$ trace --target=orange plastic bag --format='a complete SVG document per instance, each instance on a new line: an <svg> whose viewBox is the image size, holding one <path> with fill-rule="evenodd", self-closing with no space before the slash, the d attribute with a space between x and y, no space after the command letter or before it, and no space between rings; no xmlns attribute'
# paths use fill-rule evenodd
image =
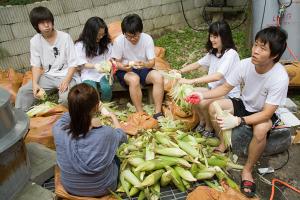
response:
<svg viewBox="0 0 300 200"><path fill-rule="evenodd" d="M289 86L292 87L300 87L300 62L296 61L295 62L285 65L285 67L287 71L290 81L289 82Z"/></svg>
<svg viewBox="0 0 300 200"><path fill-rule="evenodd" d="M58 105L53 108L47 112L35 117L31 118L30 119L30 124L29 131L25 139L26 144L27 143L32 142L36 142L41 144L51 149L55 150L54 137L53 139L52 127L55 122L60 118L63 113L69 111L65 107L61 105Z"/></svg>
<svg viewBox="0 0 300 200"><path fill-rule="evenodd" d="M155 128L158 126L158 122L152 117L147 114L148 113L142 112L136 112L138 113L134 113L128 116L127 122L123 122L121 123L121 127L124 131L126 133L130 135L134 135L138 134L138 132L142 130Z"/></svg>
<svg viewBox="0 0 300 200"><path fill-rule="evenodd" d="M169 71L171 68L169 63L162 58L160 57L155 57L155 64L154 69L158 70Z"/></svg>
<svg viewBox="0 0 300 200"><path fill-rule="evenodd" d="M114 41L116 37L122 34L121 23L120 21L116 21L111 23L108 25L108 31L110 36L112 40L112 42Z"/></svg>
<svg viewBox="0 0 300 200"><path fill-rule="evenodd" d="M11 95L11 102L14 103L16 98L17 93L22 84L23 74L21 73L15 72L15 70L11 68L6 71L7 70L1 70L0 73L0 87L1 87L8 91Z"/></svg>
<svg viewBox="0 0 300 200"><path fill-rule="evenodd" d="M155 56L160 58L164 58L165 54L165 50L166 52L165 48L161 47L157 47L156 45L155 50Z"/></svg>
<svg viewBox="0 0 300 200"><path fill-rule="evenodd" d="M174 101L168 101L168 99L162 109L165 117L167 117L171 118L175 120L179 120L185 125L184 130L187 131L191 130L196 127L196 126L199 122L199 117L197 113L193 109L190 113L184 112L179 106L178 107Z"/></svg>
<svg viewBox="0 0 300 200"><path fill-rule="evenodd" d="M30 81L32 80L32 71L26 71L23 78L22 82L22 86L26 84Z"/></svg>

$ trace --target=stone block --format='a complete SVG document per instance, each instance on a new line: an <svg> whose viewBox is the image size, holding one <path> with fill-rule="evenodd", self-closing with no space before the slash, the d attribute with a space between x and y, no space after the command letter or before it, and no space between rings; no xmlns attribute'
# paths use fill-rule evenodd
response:
<svg viewBox="0 0 300 200"><path fill-rule="evenodd" d="M31 68L30 61L30 53L25 53L27 54L23 54L18 56L21 66L20 70L21 69L28 70Z"/></svg>
<svg viewBox="0 0 300 200"><path fill-rule="evenodd" d="M92 3L94 7L106 5L112 3L119 1L121 0L92 0Z"/></svg>
<svg viewBox="0 0 300 200"><path fill-rule="evenodd" d="M130 14L134 14L132 13L139 15L142 19L144 24L144 21L142 17L143 17L143 11L141 10L136 10L134 11L122 14L121 16L121 20L122 19L126 16Z"/></svg>
<svg viewBox="0 0 300 200"><path fill-rule="evenodd" d="M130 10L127 11L131 12L129 11L134 11L150 7L151 5L151 1L147 0L126 0Z"/></svg>
<svg viewBox="0 0 300 200"><path fill-rule="evenodd" d="M86 9L91 8L93 7L92 2L91 0L63 0L61 1L62 5L62 6L64 13L70 13L76 11L78 11Z"/></svg>
<svg viewBox="0 0 300 200"><path fill-rule="evenodd" d="M78 39L80 34L82 31L84 27L84 25L79 25L81 26L74 27L69 29L68 32L73 40L74 41Z"/></svg>
<svg viewBox="0 0 300 200"><path fill-rule="evenodd" d="M180 0L161 0L161 3L162 5L176 2L180 2Z"/></svg>
<svg viewBox="0 0 300 200"><path fill-rule="evenodd" d="M176 3L174 3L162 5L162 13L163 15L167 15L175 13L178 13L181 9L180 5L177 1Z"/></svg>
<svg viewBox="0 0 300 200"><path fill-rule="evenodd" d="M36 199L45 200L51 200L56 199L56 194L55 194L49 190L46 189L32 182L28 182L24 188L18 193L16 195L14 199L15 200L38 200Z"/></svg>
<svg viewBox="0 0 300 200"><path fill-rule="evenodd" d="M6 49L10 56L18 55L26 53L28 53L30 49L30 38L28 37L29 38L16 39L8 41L7 41L0 43L0 47Z"/></svg>
<svg viewBox="0 0 300 200"><path fill-rule="evenodd" d="M14 38L14 37L12 33L11 26L9 25L0 25L0 42L11 40Z"/></svg>
<svg viewBox="0 0 300 200"><path fill-rule="evenodd" d="M246 1L234 0L227 0L227 6L242 7L245 5Z"/></svg>
<svg viewBox="0 0 300 200"><path fill-rule="evenodd" d="M12 68L19 71L25 67L21 62L19 58L19 56L9 56L11 57L7 57L0 59L0 68L6 70L4 69Z"/></svg>
<svg viewBox="0 0 300 200"><path fill-rule="evenodd" d="M171 18L169 14L168 16L164 16L156 18L153 19L154 28L157 29L162 28L166 26L170 25L170 18Z"/></svg>
<svg viewBox="0 0 300 200"><path fill-rule="evenodd" d="M79 20L80 24L85 24L88 19L93 16L94 16L92 13L91 9L84 9L86 10L82 10L78 12L77 13Z"/></svg>
<svg viewBox="0 0 300 200"><path fill-rule="evenodd" d="M178 13L170 15L170 23L172 24L176 24L185 22L185 21L184 17L182 13Z"/></svg>
<svg viewBox="0 0 300 200"><path fill-rule="evenodd" d="M6 6L0 7L0 24L2 24L2 25L15 23L29 20L29 14L27 11L26 6L16 5L14 6Z"/></svg>
<svg viewBox="0 0 300 200"><path fill-rule="evenodd" d="M36 2L31 4L27 4L26 7L29 14L31 10L35 7L42 6L46 7L51 11L53 15L59 15L63 13L63 10L62 5L60 0L50 0L52 1L48 1Z"/></svg>
<svg viewBox="0 0 300 200"><path fill-rule="evenodd" d="M150 32L154 27L153 21L151 19L149 20L144 20L143 23L143 28L144 26L143 31L146 32Z"/></svg>
<svg viewBox="0 0 300 200"><path fill-rule="evenodd" d="M143 19L145 19L143 20L156 18L162 16L162 7L160 6L155 6L157 7L152 7L144 9L143 10Z"/></svg>
<svg viewBox="0 0 300 200"><path fill-rule="evenodd" d="M26 146L28 153L30 161L31 169L32 174L31 175L30 180L40 185L50 178L54 176L54 168L56 164L56 152L38 143L27 143Z"/></svg>
<svg viewBox="0 0 300 200"><path fill-rule="evenodd" d="M121 15L124 13L125 13L131 10L131 5L129 5L128 6L127 1L120 1L116 2L106 5L107 16L108 18L111 17Z"/></svg>
<svg viewBox="0 0 300 200"><path fill-rule="evenodd" d="M162 5L162 0L148 0L151 1L151 6L157 6Z"/></svg>
<svg viewBox="0 0 300 200"><path fill-rule="evenodd" d="M203 7L206 3L206 1L204 0L194 0L194 7L196 8Z"/></svg>
<svg viewBox="0 0 300 200"><path fill-rule="evenodd" d="M166 31L178 31L178 30L183 28L186 27L186 23L184 22L182 23L178 23L173 25L167 26L165 28Z"/></svg>
<svg viewBox="0 0 300 200"><path fill-rule="evenodd" d="M11 27L14 37L19 39L20 38L30 37L36 34L37 33L36 31L31 24L30 21L25 21L27 22L16 23L11 25Z"/></svg>
<svg viewBox="0 0 300 200"><path fill-rule="evenodd" d="M187 11L195 8L194 4L194 0L184 0L183 3L184 12L185 11ZM181 8L181 5L180 6Z"/></svg>
<svg viewBox="0 0 300 200"><path fill-rule="evenodd" d="M286 100L284 106L286 108L290 111L293 112L297 112L297 106L290 98L286 98Z"/></svg>
<svg viewBox="0 0 300 200"><path fill-rule="evenodd" d="M150 36L151 35L153 39L159 38L161 36L166 33L166 30L163 28L159 28L161 29L155 29L150 32Z"/></svg>
<svg viewBox="0 0 300 200"><path fill-rule="evenodd" d="M190 10L186 12L185 13L187 19L190 19L201 18L201 13L199 9L193 9L191 10Z"/></svg>
<svg viewBox="0 0 300 200"><path fill-rule="evenodd" d="M91 10L92 16L98 16L102 18L103 19L108 17L108 14L107 13L111 11L108 11L106 6L98 6L100 7L96 7L92 9Z"/></svg>
<svg viewBox="0 0 300 200"><path fill-rule="evenodd" d="M117 21L122 21L123 18L120 14L119 16L115 16L108 18L105 19L105 21L107 24Z"/></svg>
<svg viewBox="0 0 300 200"><path fill-rule="evenodd" d="M80 25L79 18L78 19L78 15L75 11L75 13L71 13L57 16L55 16L55 28L58 30L62 30L66 29Z"/></svg>

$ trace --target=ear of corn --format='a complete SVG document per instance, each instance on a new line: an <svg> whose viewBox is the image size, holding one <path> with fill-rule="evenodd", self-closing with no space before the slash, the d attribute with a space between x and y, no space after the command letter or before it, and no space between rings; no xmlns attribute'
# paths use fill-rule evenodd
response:
<svg viewBox="0 0 300 200"><path fill-rule="evenodd" d="M121 185L125 192L128 197L130 197L129 191L130 191L131 184L126 181L124 175L123 171L120 175L120 179Z"/></svg>
<svg viewBox="0 0 300 200"><path fill-rule="evenodd" d="M145 160L139 157L130 157L132 158L128 158L128 163L133 166L136 167L142 163L146 161Z"/></svg>
<svg viewBox="0 0 300 200"><path fill-rule="evenodd" d="M231 146L232 146L231 139L232 130L231 129L229 130L221 130L221 133L224 140L225 147L227 147L227 148ZM216 112L216 115L219 117L226 117L228 114L228 112L223 111L219 104L216 101L211 104L213 105Z"/></svg>
<svg viewBox="0 0 300 200"><path fill-rule="evenodd" d="M191 167L191 166L188 161L184 160L186 159L176 157L164 156L158 156L157 158L162 160L171 161L169 162L174 162L179 165L189 168Z"/></svg>
<svg viewBox="0 0 300 200"><path fill-rule="evenodd" d="M172 181L174 184L181 192L185 192L186 190L185 186L184 186L182 181L179 175L172 167L166 166L166 168L168 171L172 171L171 172Z"/></svg>
<svg viewBox="0 0 300 200"><path fill-rule="evenodd" d="M196 179L199 180L211 179L215 174L216 173L204 171L203 172L199 171L196 176Z"/></svg>
<svg viewBox="0 0 300 200"><path fill-rule="evenodd" d="M144 200L145 198L145 193L142 189L142 191L140 191L138 198L138 200Z"/></svg>
<svg viewBox="0 0 300 200"><path fill-rule="evenodd" d="M130 189L129 195L131 196L135 196L137 194L139 194L137 193L141 190L137 189L139 188L133 187Z"/></svg>
<svg viewBox="0 0 300 200"><path fill-rule="evenodd" d="M198 152L194 147L187 143L182 141L178 141L178 144L181 149L182 149L187 153L195 158L199 157L199 153Z"/></svg>
<svg viewBox="0 0 300 200"><path fill-rule="evenodd" d="M223 190L222 186L212 183L212 182L207 180L203 180L205 184L214 189L218 191L223 192Z"/></svg>
<svg viewBox="0 0 300 200"><path fill-rule="evenodd" d="M145 160L153 160L155 156L154 149L154 145L155 144L151 143L147 145L146 144L145 152L146 150L145 156Z"/></svg>
<svg viewBox="0 0 300 200"><path fill-rule="evenodd" d="M176 168L174 168L177 173L178 173L181 178L191 182L196 181L198 180L194 178L190 171L186 170L181 167L177 166L174 167Z"/></svg>
<svg viewBox="0 0 300 200"><path fill-rule="evenodd" d="M170 182L172 179L171 175L171 171L167 171L163 173L161 177L160 183L162 187L167 186Z"/></svg>
<svg viewBox="0 0 300 200"><path fill-rule="evenodd" d="M205 144L213 147L218 147L220 144L220 140L218 138L214 137L215 138L207 138L205 142Z"/></svg>
<svg viewBox="0 0 300 200"><path fill-rule="evenodd" d="M171 166L176 164L176 162L174 161L162 160L158 159L154 159L154 160L145 161L145 162L140 164L135 170L138 171L150 171L159 169L163 169L166 166Z"/></svg>
<svg viewBox="0 0 300 200"><path fill-rule="evenodd" d="M161 132L157 131L155 134L155 139L160 143L167 146L170 146L170 142L169 144L170 139L167 135Z"/></svg>
<svg viewBox="0 0 300 200"><path fill-rule="evenodd" d="M122 172L122 173L126 181L128 181L130 183L135 187L139 188L141 187L141 183L137 177L128 169L127 169ZM124 187L123 184L122 186Z"/></svg>
<svg viewBox="0 0 300 200"><path fill-rule="evenodd" d="M195 176L198 172L198 168L196 163L193 163L191 166L190 171L193 176Z"/></svg>
<svg viewBox="0 0 300 200"><path fill-rule="evenodd" d="M155 149L156 153L163 155L177 157L181 157L186 155L188 154L184 151L178 148L157 148Z"/></svg>
<svg viewBox="0 0 300 200"><path fill-rule="evenodd" d="M191 186L190 182L189 182L184 179L182 179L182 181L186 189L190 189L191 187Z"/></svg>
<svg viewBox="0 0 300 200"><path fill-rule="evenodd" d="M147 187L155 184L161 177L164 172L164 171L162 168L161 170L157 170L152 173L146 177L142 183L140 184L144 187Z"/></svg>

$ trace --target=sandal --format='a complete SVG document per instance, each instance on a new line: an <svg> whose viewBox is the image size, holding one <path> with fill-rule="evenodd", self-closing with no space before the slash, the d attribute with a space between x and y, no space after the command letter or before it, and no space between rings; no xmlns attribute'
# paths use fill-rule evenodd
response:
<svg viewBox="0 0 300 200"><path fill-rule="evenodd" d="M163 112L160 112L155 114L154 113L153 118L157 120L158 118L163 117L165 116L161 113Z"/></svg>
<svg viewBox="0 0 300 200"><path fill-rule="evenodd" d="M199 123L195 129L195 132L201 133L201 132L205 131L205 126Z"/></svg>
<svg viewBox="0 0 300 200"><path fill-rule="evenodd" d="M245 196L249 198L253 198L255 196L256 192L256 184L254 182L247 180L243 180L241 183L241 191ZM248 189L251 191L247 192L243 189Z"/></svg>
<svg viewBox="0 0 300 200"><path fill-rule="evenodd" d="M209 131L205 130L201 133L203 137L208 137L206 138L210 137L214 137L215 135L215 133L211 131Z"/></svg>

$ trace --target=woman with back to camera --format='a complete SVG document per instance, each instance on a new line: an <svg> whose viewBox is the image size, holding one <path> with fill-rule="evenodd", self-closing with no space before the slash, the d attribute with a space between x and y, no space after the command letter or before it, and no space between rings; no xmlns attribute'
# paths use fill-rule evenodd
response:
<svg viewBox="0 0 300 200"><path fill-rule="evenodd" d="M109 190L114 191L117 187L120 162L116 155L117 150L120 145L128 140L122 129L115 115L104 108L102 108L97 91L92 87L85 83L81 83L72 88L68 96L68 100L69 112L63 114L61 118L57 121L53 127L53 132L55 141L57 156L57 163L61 171L61 180L62 184L68 193L79 196L89 196L94 197L103 196L109 194ZM101 110L101 114L111 117L115 129L109 126L97 126L92 123L92 118L98 110Z"/></svg>

